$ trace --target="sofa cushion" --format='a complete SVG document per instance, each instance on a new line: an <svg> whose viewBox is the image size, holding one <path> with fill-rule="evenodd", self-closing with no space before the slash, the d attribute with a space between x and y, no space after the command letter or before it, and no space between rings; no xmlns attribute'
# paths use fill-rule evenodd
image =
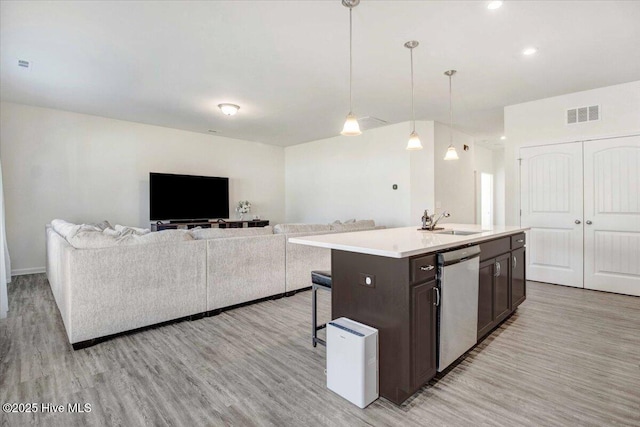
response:
<svg viewBox="0 0 640 427"><path fill-rule="evenodd" d="M336 224L331 224L331 230L336 231L343 232L356 231L375 228L375 221L371 220L360 220L352 223Z"/></svg>
<svg viewBox="0 0 640 427"><path fill-rule="evenodd" d="M197 240L214 239L236 237L245 237L267 235L273 234L273 227L269 226L264 227L238 228L202 228L192 229L191 232L192 236Z"/></svg>
<svg viewBox="0 0 640 427"><path fill-rule="evenodd" d="M310 224L293 223L289 224L279 224L274 227L273 230L275 234L286 234L306 232L312 232L331 231L331 226L327 224Z"/></svg>
<svg viewBox="0 0 640 427"><path fill-rule="evenodd" d="M131 245L144 244L163 243L189 241L194 240L194 238L188 230L164 230L162 231L144 234L127 234L118 238L116 243L119 245Z"/></svg>

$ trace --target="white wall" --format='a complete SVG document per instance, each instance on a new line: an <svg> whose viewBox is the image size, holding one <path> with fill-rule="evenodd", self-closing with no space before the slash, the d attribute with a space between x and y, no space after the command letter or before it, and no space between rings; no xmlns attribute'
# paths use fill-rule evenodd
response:
<svg viewBox="0 0 640 427"><path fill-rule="evenodd" d="M476 205L475 212L476 213L475 220L475 224L480 224L482 215L481 206L481 174L484 173L494 175L494 187L495 187L495 176L492 150L474 143L474 172L475 170L474 178L476 187L475 194L475 201ZM494 206L491 207L494 212L494 219L495 217L495 196L494 198ZM491 190L495 193L495 188Z"/></svg>
<svg viewBox="0 0 640 427"><path fill-rule="evenodd" d="M339 136L285 148L286 214L287 222L305 222L324 223L352 218L361 219L374 219L376 223L389 227L419 224L419 218L425 208L433 206L433 122L418 122L415 127L421 138L424 149L419 151L405 151L410 131L410 123L402 123L364 131L362 135L355 137ZM393 184L399 185L397 190L392 189Z"/></svg>
<svg viewBox="0 0 640 427"><path fill-rule="evenodd" d="M453 141L459 156L459 160L444 161L443 159L450 142L449 126L435 122L435 151L434 155L435 163L435 202L438 213L447 210L452 214L446 222L475 224L475 208L476 202L474 173L475 167L474 141L472 137L456 130L453 131ZM464 143L470 147L469 151L463 151Z"/></svg>
<svg viewBox="0 0 640 427"><path fill-rule="evenodd" d="M284 222L284 151L282 147L68 112L9 103L1 103L0 155L3 164L8 244L14 273L38 272L45 264L44 225L56 217L75 222L92 222L106 219L115 223L149 227L149 202L148 175L150 171L229 177L231 211L239 199L252 201L252 212L275 223Z"/></svg>
<svg viewBox="0 0 640 427"><path fill-rule="evenodd" d="M494 223L497 225L506 225L505 220L505 184L506 186L505 177L505 149L503 148L492 150L494 174Z"/></svg>
<svg viewBox="0 0 640 427"><path fill-rule="evenodd" d="M518 160L520 147L581 140L603 136L640 133L640 81L623 84L574 93L505 107L504 117L507 140L505 152L506 200L506 222L510 225L519 223L519 169ZM601 105L601 120L566 126L566 109L591 105Z"/></svg>

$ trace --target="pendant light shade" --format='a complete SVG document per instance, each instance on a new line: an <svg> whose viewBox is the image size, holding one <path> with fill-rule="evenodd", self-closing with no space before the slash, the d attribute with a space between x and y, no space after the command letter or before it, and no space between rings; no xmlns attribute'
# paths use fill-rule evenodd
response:
<svg viewBox="0 0 640 427"><path fill-rule="evenodd" d="M357 136L361 134L357 118L352 112L352 10L359 4L360 0L342 0L342 4L349 9L349 51L350 55L349 70L349 110L341 135L348 136Z"/></svg>
<svg viewBox="0 0 640 427"><path fill-rule="evenodd" d="M356 136L361 134L362 132L360 131L359 124L357 120L356 116L351 113L349 113L346 118L346 120L341 134L347 136Z"/></svg>
<svg viewBox="0 0 640 427"><path fill-rule="evenodd" d="M456 150L454 146L450 145L448 148L444 158L444 160L457 160L460 158L459 157Z"/></svg>
<svg viewBox="0 0 640 427"><path fill-rule="evenodd" d="M459 158L455 147L453 144L453 133L452 120L453 116L452 109L452 77L456 72L456 70L449 70L444 72L445 75L449 77L450 116L450 124L449 129L450 139L450 143L444 158L444 160L458 160Z"/></svg>
<svg viewBox="0 0 640 427"><path fill-rule="evenodd" d="M412 131L409 140L407 144L406 150L421 150L423 147L421 143L418 135L415 129L415 120L414 97L414 88L413 65L413 49L419 45L419 41L408 41L403 45L410 50L411 66L411 98L412 120Z"/></svg>
<svg viewBox="0 0 640 427"><path fill-rule="evenodd" d="M419 150L423 148L420 140L418 135L415 131L410 134L410 137L407 145L406 150Z"/></svg>

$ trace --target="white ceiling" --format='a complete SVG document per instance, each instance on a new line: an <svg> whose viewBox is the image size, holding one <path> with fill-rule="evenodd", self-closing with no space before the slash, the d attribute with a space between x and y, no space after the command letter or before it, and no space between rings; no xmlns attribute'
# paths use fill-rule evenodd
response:
<svg viewBox="0 0 640 427"><path fill-rule="evenodd" d="M222 1L208 2L122 1L84 2L2 1L0 12L0 89L1 100L55 108L206 133L211 129L217 130L219 135L285 146L338 135L348 109L348 10L337 0L317 1ZM452 68L459 70L454 79L454 125L480 139L496 139L503 131L503 107L511 104L640 79L640 1L505 1L502 8L488 11L485 1L363 1L354 11L354 114L380 118L390 123L404 122L410 118L410 82L409 51L402 46L407 40L416 39L421 43L414 53L416 84L416 119L448 122L448 81L442 72ZM238 103L242 108L235 117L224 117L216 107L221 102ZM33 62L31 72L16 67L18 58ZM520 52L527 46L537 46L539 53L525 58Z"/></svg>

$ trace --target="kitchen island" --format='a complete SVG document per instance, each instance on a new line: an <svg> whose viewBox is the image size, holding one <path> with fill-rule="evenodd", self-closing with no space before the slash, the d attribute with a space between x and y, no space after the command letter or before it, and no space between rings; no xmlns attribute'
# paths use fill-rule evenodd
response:
<svg viewBox="0 0 640 427"><path fill-rule="evenodd" d="M378 329L379 333L379 394L397 404L401 404L436 375L438 366L438 306L440 295L438 276L442 269L438 264L438 254L479 245L480 252L478 269L477 328L476 342L481 340L510 315L526 299L525 252L525 228L498 226L483 229L478 225L458 224L443 224L444 230L426 231L411 227L290 238L288 242L332 249L332 318L346 317Z"/></svg>

